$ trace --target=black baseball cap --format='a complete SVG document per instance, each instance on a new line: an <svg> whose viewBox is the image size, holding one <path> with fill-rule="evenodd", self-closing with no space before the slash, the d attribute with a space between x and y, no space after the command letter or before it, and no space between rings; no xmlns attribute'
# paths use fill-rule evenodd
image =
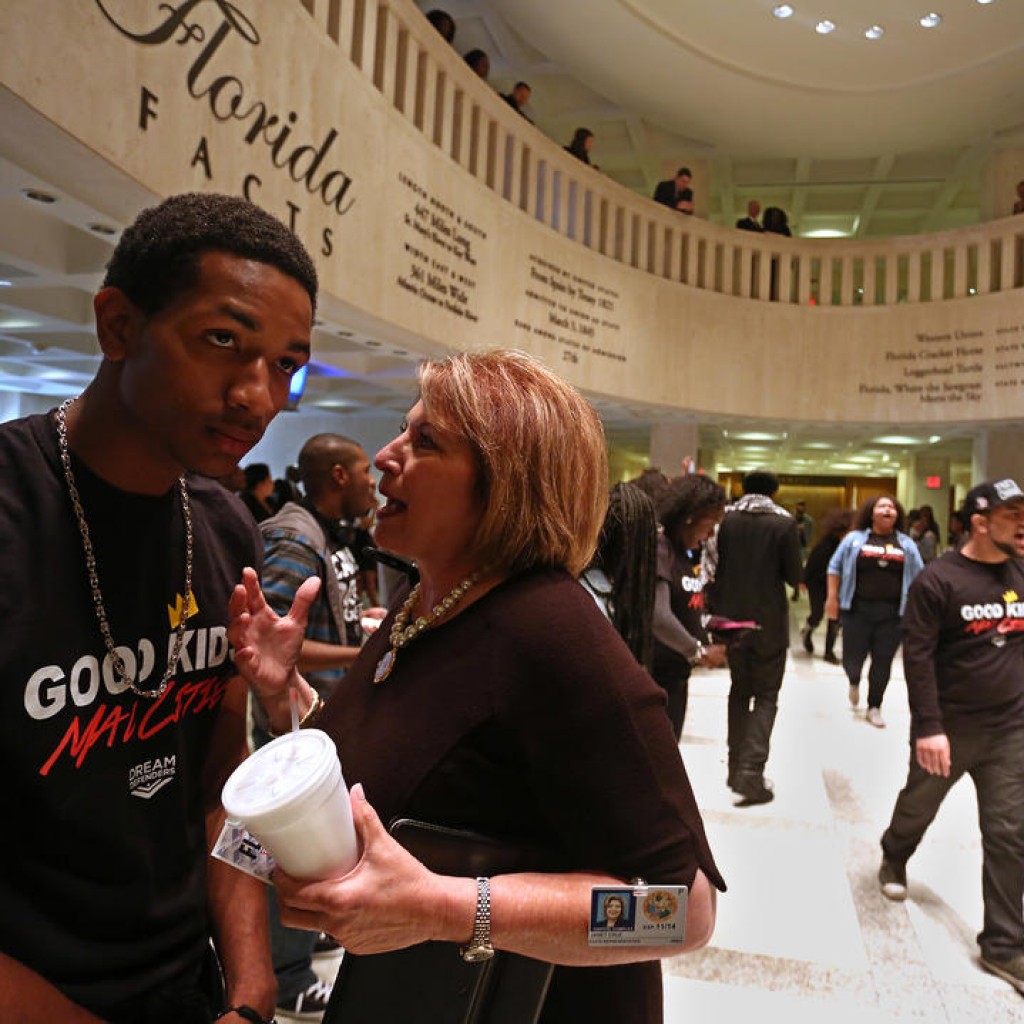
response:
<svg viewBox="0 0 1024 1024"><path fill-rule="evenodd" d="M983 514L1008 503L1016 501L1024 502L1024 491L1013 479L1008 478L996 481L988 481L977 485L969 491L966 497L962 513L968 518L975 513Z"/></svg>

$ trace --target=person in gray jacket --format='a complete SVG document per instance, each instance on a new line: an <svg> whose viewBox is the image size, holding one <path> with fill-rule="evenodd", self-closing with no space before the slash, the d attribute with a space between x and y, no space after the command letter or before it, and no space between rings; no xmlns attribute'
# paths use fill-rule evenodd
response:
<svg viewBox="0 0 1024 1024"><path fill-rule="evenodd" d="M802 564L798 526L793 516L771 499L778 489L778 480L771 472L760 470L746 474L743 481L744 496L728 508L706 563L713 580L708 594L711 612L732 619L757 621L761 628L727 650L732 683L728 703L729 786L741 796L739 807L771 802L775 793L764 776L789 643L789 614L786 587L796 587L801 578Z"/></svg>
<svg viewBox="0 0 1024 1024"><path fill-rule="evenodd" d="M354 522L374 506L375 486L369 459L360 445L340 435L325 433L308 438L298 457L298 470L306 498L287 502L277 514L259 524L266 548L261 580L267 603L281 615L289 609L301 583L312 575L321 579L321 589L310 611L298 665L321 699L327 699L358 654L363 637L360 621L364 608ZM271 900L270 934L274 969L278 984L277 1007L297 1020L319 1020L327 1005L333 986L318 979L311 964L318 937L316 932L287 928L280 923L275 900ZM272 737L264 707L253 700L253 743L260 748Z"/></svg>

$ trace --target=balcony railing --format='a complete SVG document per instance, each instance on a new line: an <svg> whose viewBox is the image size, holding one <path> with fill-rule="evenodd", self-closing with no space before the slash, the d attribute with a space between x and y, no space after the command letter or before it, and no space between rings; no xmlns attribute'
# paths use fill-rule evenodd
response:
<svg viewBox="0 0 1024 1024"><path fill-rule="evenodd" d="M315 22L399 113L457 164L502 199L571 240L630 267L690 287L754 301L819 306L879 306L944 301L1024 287L1024 217L1003 219L943 233L862 241L793 239L723 227L669 210L622 187L570 155L518 115L465 65L409 0L298 0Z"/></svg>

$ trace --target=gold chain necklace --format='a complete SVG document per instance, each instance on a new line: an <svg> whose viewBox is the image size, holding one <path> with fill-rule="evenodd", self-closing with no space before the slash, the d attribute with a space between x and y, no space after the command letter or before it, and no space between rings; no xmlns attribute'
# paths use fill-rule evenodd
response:
<svg viewBox="0 0 1024 1024"><path fill-rule="evenodd" d="M396 617L391 629L389 638L390 648L378 661L373 678L374 684L379 684L388 678L394 669L398 652L418 636L436 623L438 619L452 610L461 600L467 591L479 581L479 573L474 573L455 586L449 594L434 606L429 616L420 616L412 624L408 624L411 612L420 594L421 585L417 584L410 593Z"/></svg>
<svg viewBox="0 0 1024 1024"><path fill-rule="evenodd" d="M178 480L186 539L185 576L185 590L180 619L166 669L158 687L151 690L144 690L137 687L113 640L100 589L95 556L89 529L72 469L67 433L66 412L77 398L69 398L60 405L56 414L58 433L58 448L66 484L71 500L82 542L91 593L99 626L114 673L123 686L140 696L151 699L159 698L166 690L181 653L192 594L193 550L193 525L190 502L184 474Z"/></svg>

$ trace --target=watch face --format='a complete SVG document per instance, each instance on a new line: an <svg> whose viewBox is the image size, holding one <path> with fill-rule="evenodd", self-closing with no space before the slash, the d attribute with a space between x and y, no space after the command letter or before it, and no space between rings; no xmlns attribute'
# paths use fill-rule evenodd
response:
<svg viewBox="0 0 1024 1024"><path fill-rule="evenodd" d="M495 952L491 944L485 945L475 945L467 947L463 950L462 955L464 960L471 963L484 961L493 957Z"/></svg>

